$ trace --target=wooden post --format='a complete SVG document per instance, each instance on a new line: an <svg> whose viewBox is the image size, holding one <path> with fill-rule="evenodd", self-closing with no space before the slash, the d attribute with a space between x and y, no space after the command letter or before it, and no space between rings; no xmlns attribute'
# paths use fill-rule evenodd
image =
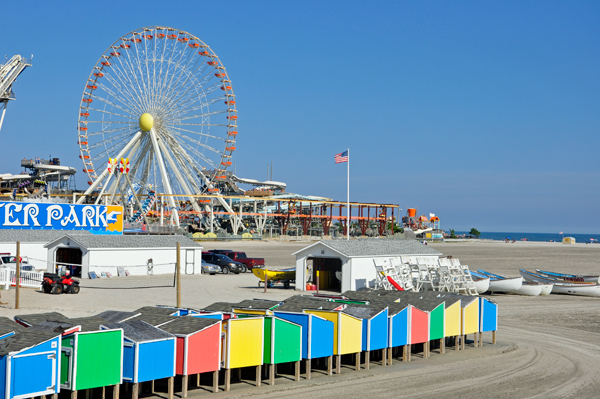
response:
<svg viewBox="0 0 600 399"><path fill-rule="evenodd" d="M496 342L496 330L495 330L493 331L492 332L492 344L494 344L495 346Z"/></svg>
<svg viewBox="0 0 600 399"><path fill-rule="evenodd" d="M403 362L407 362L409 361L408 356L408 350L407 346L409 345L404 345L403 348L403 355L402 360Z"/></svg>
<svg viewBox="0 0 600 399"><path fill-rule="evenodd" d="M454 337L455 341L455 350L460 350L460 340L459 336L456 336Z"/></svg>
<svg viewBox="0 0 600 399"><path fill-rule="evenodd" d="M370 369L370 351L366 351L365 354L365 369Z"/></svg>
<svg viewBox="0 0 600 399"><path fill-rule="evenodd" d="M464 350L465 350L465 344L467 336L466 333L463 337L462 335L461 342L461 349Z"/></svg>
<svg viewBox="0 0 600 399"><path fill-rule="evenodd" d="M201 377L200 373L197 373L196 386L196 387L200 387L201 385Z"/></svg>
<svg viewBox="0 0 600 399"><path fill-rule="evenodd" d="M355 355L355 366L357 372L358 370L359 372L360 368L361 352L357 352Z"/></svg>
<svg viewBox="0 0 600 399"><path fill-rule="evenodd" d="M213 393L217 393L219 390L219 383L218 385L219 377L219 371L217 370L216 369L213 373Z"/></svg>
<svg viewBox="0 0 600 399"><path fill-rule="evenodd" d="M311 359L306 359L305 363L306 369L306 379L309 380L311 379Z"/></svg>
<svg viewBox="0 0 600 399"><path fill-rule="evenodd" d="M482 347L483 345L483 332L479 332L479 338L478 343L479 341L479 347Z"/></svg>
<svg viewBox="0 0 600 399"><path fill-rule="evenodd" d="M256 366L256 386L259 387L261 386L262 376L262 367L263 366L260 365Z"/></svg>
<svg viewBox="0 0 600 399"><path fill-rule="evenodd" d="M16 243L16 280L15 284L16 288L15 297L15 309L19 309L20 307L20 263L21 265L20 258L20 243L18 240ZM7 269L8 275L9 278L10 276L10 269Z"/></svg>
<svg viewBox="0 0 600 399"><path fill-rule="evenodd" d="M336 374L341 374L341 355L337 355L336 358Z"/></svg>
<svg viewBox="0 0 600 399"><path fill-rule="evenodd" d="M474 347L479 347L479 342L478 333L476 333L478 332L474 333Z"/></svg>
<svg viewBox="0 0 600 399"><path fill-rule="evenodd" d="M441 338L440 341L440 354L445 354L445 338Z"/></svg>
<svg viewBox="0 0 600 399"><path fill-rule="evenodd" d="M59 394L55 393L52 395L52 399L58 399L58 395Z"/></svg>
<svg viewBox="0 0 600 399"><path fill-rule="evenodd" d="M242 370L241 368L237 368L236 371L236 381L241 381L242 377L241 379Z"/></svg>
<svg viewBox="0 0 600 399"><path fill-rule="evenodd" d="M179 308L181 307L181 285L180 272L181 274L180 265L180 242L177 242L176 251L177 251L176 256L176 307Z"/></svg>
<svg viewBox="0 0 600 399"><path fill-rule="evenodd" d="M75 390L71 391L71 399L77 399L77 392L78 391Z"/></svg>
<svg viewBox="0 0 600 399"><path fill-rule="evenodd" d="M269 385L273 386L275 382L275 364L270 364L269 371Z"/></svg>
<svg viewBox="0 0 600 399"><path fill-rule="evenodd" d="M138 393L139 385L138 383L134 383L132 387L132 399L138 399Z"/></svg>
<svg viewBox="0 0 600 399"><path fill-rule="evenodd" d="M391 348L388 348L388 364L391 365L392 365L393 353L393 348L389 347Z"/></svg>
<svg viewBox="0 0 600 399"><path fill-rule="evenodd" d="M101 395L101 399L105 399L105 390L106 392L105 388L107 387L103 386L102 388Z"/></svg>
<svg viewBox="0 0 600 399"><path fill-rule="evenodd" d="M230 391L231 369L225 369L225 386L224 390L226 391Z"/></svg>
<svg viewBox="0 0 600 399"><path fill-rule="evenodd" d="M173 376L168 378L168 399L173 399L174 395L174 378ZM118 399L118 397L116 398L112 398L114 399Z"/></svg>
<svg viewBox="0 0 600 399"><path fill-rule="evenodd" d="M327 362L328 366L327 367L327 375L330 376L332 375L332 371L333 367L332 362L333 364L333 357L331 356L329 356Z"/></svg>
<svg viewBox="0 0 600 399"><path fill-rule="evenodd" d="M120 384L115 384L113 387L113 399L119 399ZM172 396L168 399L173 399Z"/></svg>
<svg viewBox="0 0 600 399"><path fill-rule="evenodd" d="M386 366L387 364L387 357L386 359L387 351L388 351L387 348L383 348L385 349L382 349L382 366Z"/></svg>
<svg viewBox="0 0 600 399"><path fill-rule="evenodd" d="M295 364L295 381L299 381L300 379L300 361L296 361Z"/></svg>
<svg viewBox="0 0 600 399"><path fill-rule="evenodd" d="M265 271L263 283L264 285L264 293L267 293L267 286L268 282L266 270Z"/></svg>
<svg viewBox="0 0 600 399"><path fill-rule="evenodd" d="M155 392L155 382L153 379L151 382L151 393L154 394Z"/></svg>
<svg viewBox="0 0 600 399"><path fill-rule="evenodd" d="M411 344L408 344L407 347L408 359L409 363L411 361L412 349Z"/></svg>
<svg viewBox="0 0 600 399"><path fill-rule="evenodd" d="M188 394L188 375L183 375L182 380L182 396L183 398L187 398Z"/></svg>

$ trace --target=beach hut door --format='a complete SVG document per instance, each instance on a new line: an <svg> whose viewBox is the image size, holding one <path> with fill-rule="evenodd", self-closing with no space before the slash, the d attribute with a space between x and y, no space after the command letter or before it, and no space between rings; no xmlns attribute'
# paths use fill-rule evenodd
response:
<svg viewBox="0 0 600 399"><path fill-rule="evenodd" d="M61 372L60 378L61 388L71 389L72 381L73 354L72 348L64 347L61 350L61 367L60 374Z"/></svg>
<svg viewBox="0 0 600 399"><path fill-rule="evenodd" d="M194 260L195 251L193 250L186 250L185 255L185 273L188 274L195 274L195 258Z"/></svg>
<svg viewBox="0 0 600 399"><path fill-rule="evenodd" d="M17 355L12 358L11 363L11 369L12 379L11 384L13 391L12 398L16 399L21 398L26 398L54 393L55 389L56 373L56 363L57 361L55 352L50 351L31 354Z"/></svg>

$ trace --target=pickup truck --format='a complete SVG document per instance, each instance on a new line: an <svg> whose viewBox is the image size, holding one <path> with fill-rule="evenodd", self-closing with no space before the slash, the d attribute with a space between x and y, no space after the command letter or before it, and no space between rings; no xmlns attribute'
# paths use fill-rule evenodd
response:
<svg viewBox="0 0 600 399"><path fill-rule="evenodd" d="M265 261L264 258L248 258L244 252L231 251L218 252L227 256L233 260L244 264L247 270L251 270L255 267L261 267L265 265Z"/></svg>
<svg viewBox="0 0 600 399"><path fill-rule="evenodd" d="M0 268L6 268L16 270L16 257L11 255L10 253L0 253ZM25 255L25 257L21 257L21 271L35 271L35 268L31 265L28 264L28 259Z"/></svg>

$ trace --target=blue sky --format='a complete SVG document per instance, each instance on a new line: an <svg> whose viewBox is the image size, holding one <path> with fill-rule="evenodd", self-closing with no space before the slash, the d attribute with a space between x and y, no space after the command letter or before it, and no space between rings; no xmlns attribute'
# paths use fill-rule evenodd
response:
<svg viewBox="0 0 600 399"><path fill-rule="evenodd" d="M59 2L11 2L3 5L3 54L34 55L34 66L25 71L13 88L19 100L10 104L0 135L2 142L1 173L17 172L22 157L60 157L63 163L82 169L77 146L77 111L86 79L98 58L111 43L132 30L149 25L171 26L197 35L217 53L229 72L237 99L239 134L234 159L238 176L266 179L267 163L273 162L273 179L287 182L289 191L346 200L346 166L334 164L333 155L351 148L351 200L399 204L402 209L417 207L420 213L436 213L445 229L495 231L598 233L600 229L598 154L600 117L600 2L354 2L350 1L256 2L180 2L148 1L87 3ZM78 187L85 189L87 178L79 172Z"/></svg>

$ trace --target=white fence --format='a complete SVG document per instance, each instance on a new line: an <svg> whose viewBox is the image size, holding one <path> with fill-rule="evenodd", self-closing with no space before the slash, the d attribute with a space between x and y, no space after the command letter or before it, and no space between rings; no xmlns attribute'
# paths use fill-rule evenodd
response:
<svg viewBox="0 0 600 399"><path fill-rule="evenodd" d="M40 272L20 271L20 277L19 281L21 287L41 288L41 284L43 280L43 276L44 272ZM2 269L0 271L0 286L4 286L6 290L11 286L16 286L16 270Z"/></svg>

